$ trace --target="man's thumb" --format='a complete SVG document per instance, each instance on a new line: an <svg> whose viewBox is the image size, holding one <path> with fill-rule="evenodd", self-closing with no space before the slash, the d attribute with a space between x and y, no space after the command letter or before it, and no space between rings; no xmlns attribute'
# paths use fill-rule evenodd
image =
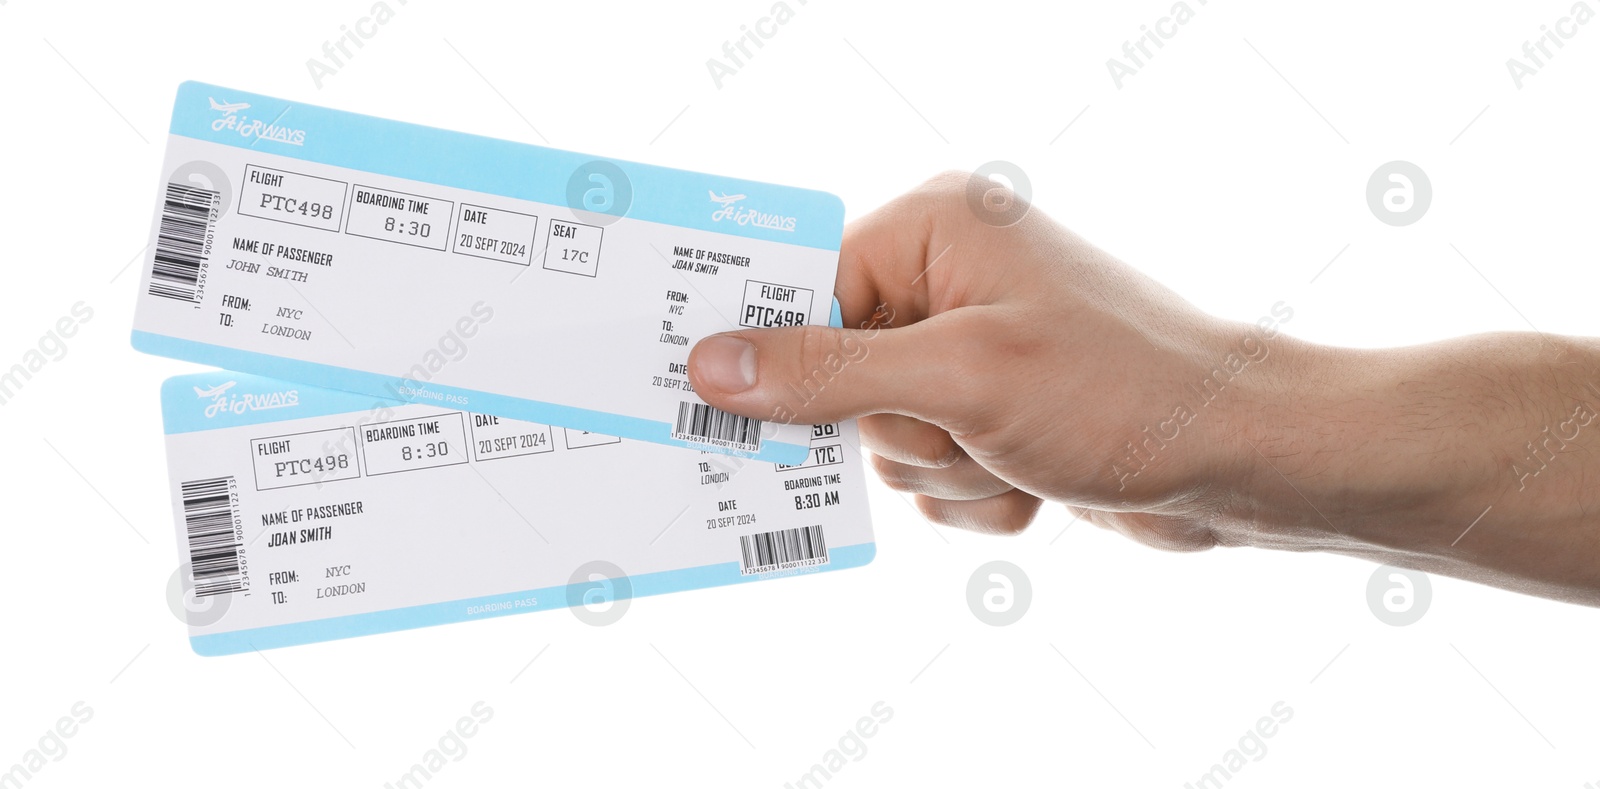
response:
<svg viewBox="0 0 1600 789"><path fill-rule="evenodd" d="M877 412L906 413L927 418L929 368L910 350L920 325L902 328L853 330L818 326L745 330L708 336L699 342L689 356L689 376L697 394L714 406L738 414L777 422L809 424L829 423Z"/></svg>

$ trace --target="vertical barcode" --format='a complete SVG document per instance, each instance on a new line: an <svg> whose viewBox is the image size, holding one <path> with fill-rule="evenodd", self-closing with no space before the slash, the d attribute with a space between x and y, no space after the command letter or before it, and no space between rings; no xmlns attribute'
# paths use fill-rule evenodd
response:
<svg viewBox="0 0 1600 789"><path fill-rule="evenodd" d="M749 451L760 451L762 420L734 415L705 404L684 401L680 403L673 439L694 441Z"/></svg>
<svg viewBox="0 0 1600 789"><path fill-rule="evenodd" d="M797 567L824 564L828 562L828 551L821 525L815 525L806 527L773 531L740 537L742 574L750 574Z"/></svg>
<svg viewBox="0 0 1600 789"><path fill-rule="evenodd" d="M196 303L200 303L201 291L199 285L212 204L218 197L218 192L180 183L167 183L157 238L149 290L150 295Z"/></svg>
<svg viewBox="0 0 1600 789"><path fill-rule="evenodd" d="M234 477L221 477L180 483L190 562L196 598L239 591L244 587L240 559L242 545L235 527L235 512L232 498Z"/></svg>

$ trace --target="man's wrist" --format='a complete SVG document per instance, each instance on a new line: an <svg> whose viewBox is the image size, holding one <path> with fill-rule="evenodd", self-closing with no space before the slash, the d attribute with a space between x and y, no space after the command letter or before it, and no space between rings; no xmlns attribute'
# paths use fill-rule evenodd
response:
<svg viewBox="0 0 1600 789"><path fill-rule="evenodd" d="M1494 458L1470 439L1480 424L1470 404L1473 395L1454 382L1430 379L1413 349L1373 350L1333 348L1286 337L1278 338L1275 360L1234 413L1238 477L1242 494L1237 516L1249 518L1251 529L1273 547L1410 549L1455 537L1445 534L1494 480Z"/></svg>
<svg viewBox="0 0 1600 789"><path fill-rule="evenodd" d="M1230 515L1248 521L1259 544L1337 550L1367 555L1388 553L1459 566L1496 567L1515 560L1517 542L1541 534L1543 539L1583 539L1572 529L1595 528L1584 513L1600 510L1600 433L1600 346L1591 341L1552 340L1529 334L1503 334L1460 339L1426 346L1378 350L1337 349L1285 338L1274 367L1234 416L1240 503Z"/></svg>

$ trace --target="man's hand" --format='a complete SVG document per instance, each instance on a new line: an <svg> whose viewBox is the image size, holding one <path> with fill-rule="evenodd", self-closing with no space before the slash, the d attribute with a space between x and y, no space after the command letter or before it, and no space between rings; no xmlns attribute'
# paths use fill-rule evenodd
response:
<svg viewBox="0 0 1600 789"><path fill-rule="evenodd" d="M717 407L744 414L816 424L856 417L878 473L894 488L915 493L918 507L936 523L1011 533L1026 526L1044 498L1107 512L1159 513L1162 517L1101 519L1164 547L1203 548L1214 542L1203 516L1213 508L1219 474L1234 473L1235 458L1216 450L1228 441L1226 424L1194 414L1174 416L1175 405L1242 341L1264 362L1279 335L1210 318L1158 284L1095 248L1037 211L1000 228L979 220L966 200L967 176L943 175L853 224L845 236L837 291L846 327L734 332L707 338L690 355L690 375L698 393ZM1143 428L1158 429L1173 438L1152 457Z"/></svg>
<svg viewBox="0 0 1600 789"><path fill-rule="evenodd" d="M1279 333L1294 311L1280 301L1252 325L1215 319L1036 211L1016 211L1022 220L1000 227L968 201L969 175L947 173L852 224L844 238L837 292L846 326L737 331L702 339L690 356L690 377L699 395L724 410L777 421L823 423L857 417L875 468L890 487L914 493L918 508L935 523L1012 534L1026 527L1044 499L1066 503L1094 522L1162 548L1194 550L1221 544L1339 551L1592 603L1600 602L1600 522L1600 494L1581 483L1600 464L1588 453L1540 476L1541 492L1508 502L1519 482L1508 467L1546 422L1570 415L1586 374L1600 388L1600 351L1584 341L1504 335L1394 351L1348 351L1314 346ZM1466 548L1459 534L1490 506L1524 520L1519 523L1478 523ZM1530 382L1522 369L1555 371ZM1600 447L1600 420L1586 437Z"/></svg>

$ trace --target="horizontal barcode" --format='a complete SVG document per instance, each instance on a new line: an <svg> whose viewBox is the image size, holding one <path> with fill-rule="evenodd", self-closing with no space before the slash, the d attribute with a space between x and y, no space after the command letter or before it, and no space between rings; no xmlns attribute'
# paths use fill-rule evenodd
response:
<svg viewBox="0 0 1600 789"><path fill-rule="evenodd" d="M192 576L196 598L240 591L244 587L240 558L242 545L235 527L235 513L232 498L234 477L220 477L181 483L181 492Z"/></svg>
<svg viewBox="0 0 1600 789"><path fill-rule="evenodd" d="M201 291L199 284L212 205L219 192L174 182L167 185L158 232L149 288L150 295L195 303L200 303Z"/></svg>
<svg viewBox="0 0 1600 789"><path fill-rule="evenodd" d="M751 451L760 451L762 424L761 420L732 414L705 404L682 401L680 404L673 439L706 443L716 446Z"/></svg>
<svg viewBox="0 0 1600 789"><path fill-rule="evenodd" d="M773 531L740 537L742 574L749 574L828 563L828 551L821 525L815 525L806 527Z"/></svg>

